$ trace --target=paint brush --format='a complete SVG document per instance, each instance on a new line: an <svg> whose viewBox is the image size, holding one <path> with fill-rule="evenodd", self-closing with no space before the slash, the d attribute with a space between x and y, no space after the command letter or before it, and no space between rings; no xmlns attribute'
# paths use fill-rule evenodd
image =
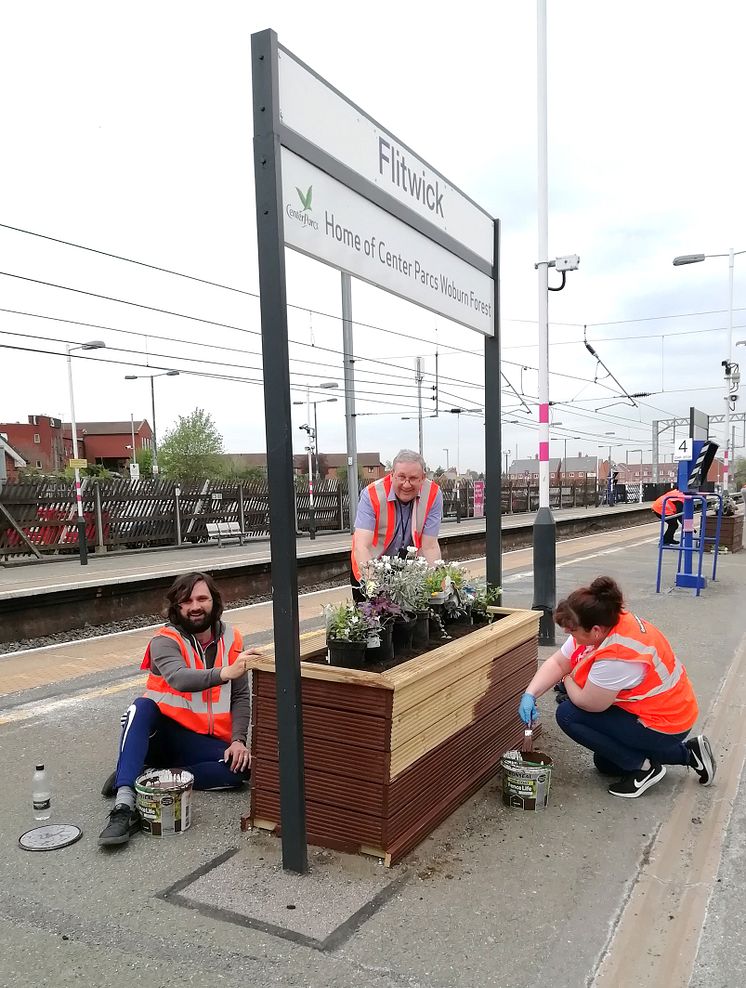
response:
<svg viewBox="0 0 746 988"><path fill-rule="evenodd" d="M533 738L532 721L530 721L524 732L524 737L522 751L528 753L533 751Z"/></svg>

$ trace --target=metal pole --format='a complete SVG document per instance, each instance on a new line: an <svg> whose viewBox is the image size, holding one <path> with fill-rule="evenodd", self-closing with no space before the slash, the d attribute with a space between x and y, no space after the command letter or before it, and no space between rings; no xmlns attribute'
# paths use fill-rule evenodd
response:
<svg viewBox="0 0 746 988"><path fill-rule="evenodd" d="M153 448L152 471L153 475L157 476L159 471L157 462L158 454L157 446L156 425L155 396L154 387L154 375L150 375L151 398L153 427Z"/></svg>
<svg viewBox="0 0 746 988"><path fill-rule="evenodd" d="M319 480L319 445L317 419L317 402L313 401L314 417L314 444L315 456L314 479Z"/></svg>
<svg viewBox="0 0 746 988"><path fill-rule="evenodd" d="M180 513L180 495L181 491L179 486L174 487L174 501L176 536L176 543L179 547L182 543L181 516Z"/></svg>
<svg viewBox="0 0 746 988"><path fill-rule="evenodd" d="M345 413L349 514L349 531L353 532L358 493L358 473L356 440L354 364L351 289L351 279L349 274L341 272L341 281L343 338L343 360L345 399Z"/></svg>
<svg viewBox="0 0 746 988"><path fill-rule="evenodd" d="M296 547L294 517L294 492L292 434L288 427L291 417L286 288L279 127L279 75L277 34L269 29L252 35L252 58L255 184L267 455L267 477L272 496L269 502L279 762L282 856L283 868L302 873L308 870L306 834L303 730Z"/></svg>
<svg viewBox="0 0 746 988"><path fill-rule="evenodd" d="M493 336L485 336L484 346L485 374L485 532L486 581L492 586L499 587L502 583L502 552L501 529L502 510L501 441L500 320L499 287L500 221L495 219L493 239L493 275L495 308Z"/></svg>
<svg viewBox="0 0 746 988"><path fill-rule="evenodd" d="M307 386L307 410L308 432L308 444L307 448L308 458L308 479L309 501L309 535L311 540L315 540L316 535L315 520L314 494L313 473L313 449L315 442L315 430L311 430L310 421L310 387Z"/></svg>
<svg viewBox="0 0 746 988"><path fill-rule="evenodd" d="M77 464L74 468L74 476L77 516L77 525L80 565L88 565L87 543L82 500L80 474ZM68 378L70 403L73 456L74 460L78 461L78 453L77 430L75 414L71 351L72 347L67 345Z"/></svg>
<svg viewBox="0 0 746 988"><path fill-rule="evenodd" d="M725 370L725 391L724 444L723 491L727 492L729 488L729 472L730 416L731 403L730 398L733 315L734 260L734 248L729 248L729 290L728 313L727 360Z"/></svg>
<svg viewBox="0 0 746 988"><path fill-rule="evenodd" d="M539 508L534 522L533 543L534 597L532 608L542 611L539 629L539 643L552 646L555 642L555 630L553 612L556 601L556 526L549 504L549 422L548 319L548 153L547 130L547 45L546 0L537 0L537 74L538 176L537 198L538 210L538 297L539 376L538 385L539 409Z"/></svg>
<svg viewBox="0 0 746 988"><path fill-rule="evenodd" d="M422 370L422 358L416 357L416 378L417 390L418 412L418 440L419 444L418 449L420 455L423 456L423 427L422 404L422 383L423 379Z"/></svg>

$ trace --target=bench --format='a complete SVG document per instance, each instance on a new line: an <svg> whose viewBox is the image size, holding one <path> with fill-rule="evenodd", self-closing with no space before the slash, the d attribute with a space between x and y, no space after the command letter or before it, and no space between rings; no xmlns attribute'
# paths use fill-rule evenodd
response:
<svg viewBox="0 0 746 988"><path fill-rule="evenodd" d="M244 533L241 530L240 526L238 522L221 521L205 523L208 537L208 541L212 543L217 542L219 546L229 542L237 542L243 546Z"/></svg>

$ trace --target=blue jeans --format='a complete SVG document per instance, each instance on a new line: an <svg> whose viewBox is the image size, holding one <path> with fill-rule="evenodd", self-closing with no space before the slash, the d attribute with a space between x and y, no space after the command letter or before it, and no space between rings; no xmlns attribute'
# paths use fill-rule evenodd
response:
<svg viewBox="0 0 746 988"><path fill-rule="evenodd" d="M635 715L614 705L602 712L590 712L582 710L566 699L556 707L556 720L562 731L575 741L593 752L595 766L604 774L622 775L638 771L646 759L659 764L672 764L685 765L689 764L689 751L683 742L689 731L673 734L669 734L654 730L641 724Z"/></svg>
<svg viewBox="0 0 746 988"><path fill-rule="evenodd" d="M215 736L199 734L184 727L162 713L151 698L137 697L125 713L114 787L127 786L134 787L135 780L143 771L145 766L161 768L184 768L194 775L194 790L238 788L249 773L234 772L222 760L229 743Z"/></svg>

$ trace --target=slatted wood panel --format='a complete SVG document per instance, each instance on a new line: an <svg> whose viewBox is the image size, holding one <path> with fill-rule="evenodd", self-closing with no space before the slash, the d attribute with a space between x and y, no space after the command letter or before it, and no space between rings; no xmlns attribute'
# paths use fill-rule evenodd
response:
<svg viewBox="0 0 746 988"><path fill-rule="evenodd" d="M388 865L403 856L498 769L500 756L522 738L523 727L517 716L517 700L536 667L538 613L501 609L501 620L382 674L302 663L302 673L307 825L308 841L332 848L378 854ZM274 671L270 658L254 660L255 694L252 748L255 764L250 813L245 822L279 833L279 774Z"/></svg>

